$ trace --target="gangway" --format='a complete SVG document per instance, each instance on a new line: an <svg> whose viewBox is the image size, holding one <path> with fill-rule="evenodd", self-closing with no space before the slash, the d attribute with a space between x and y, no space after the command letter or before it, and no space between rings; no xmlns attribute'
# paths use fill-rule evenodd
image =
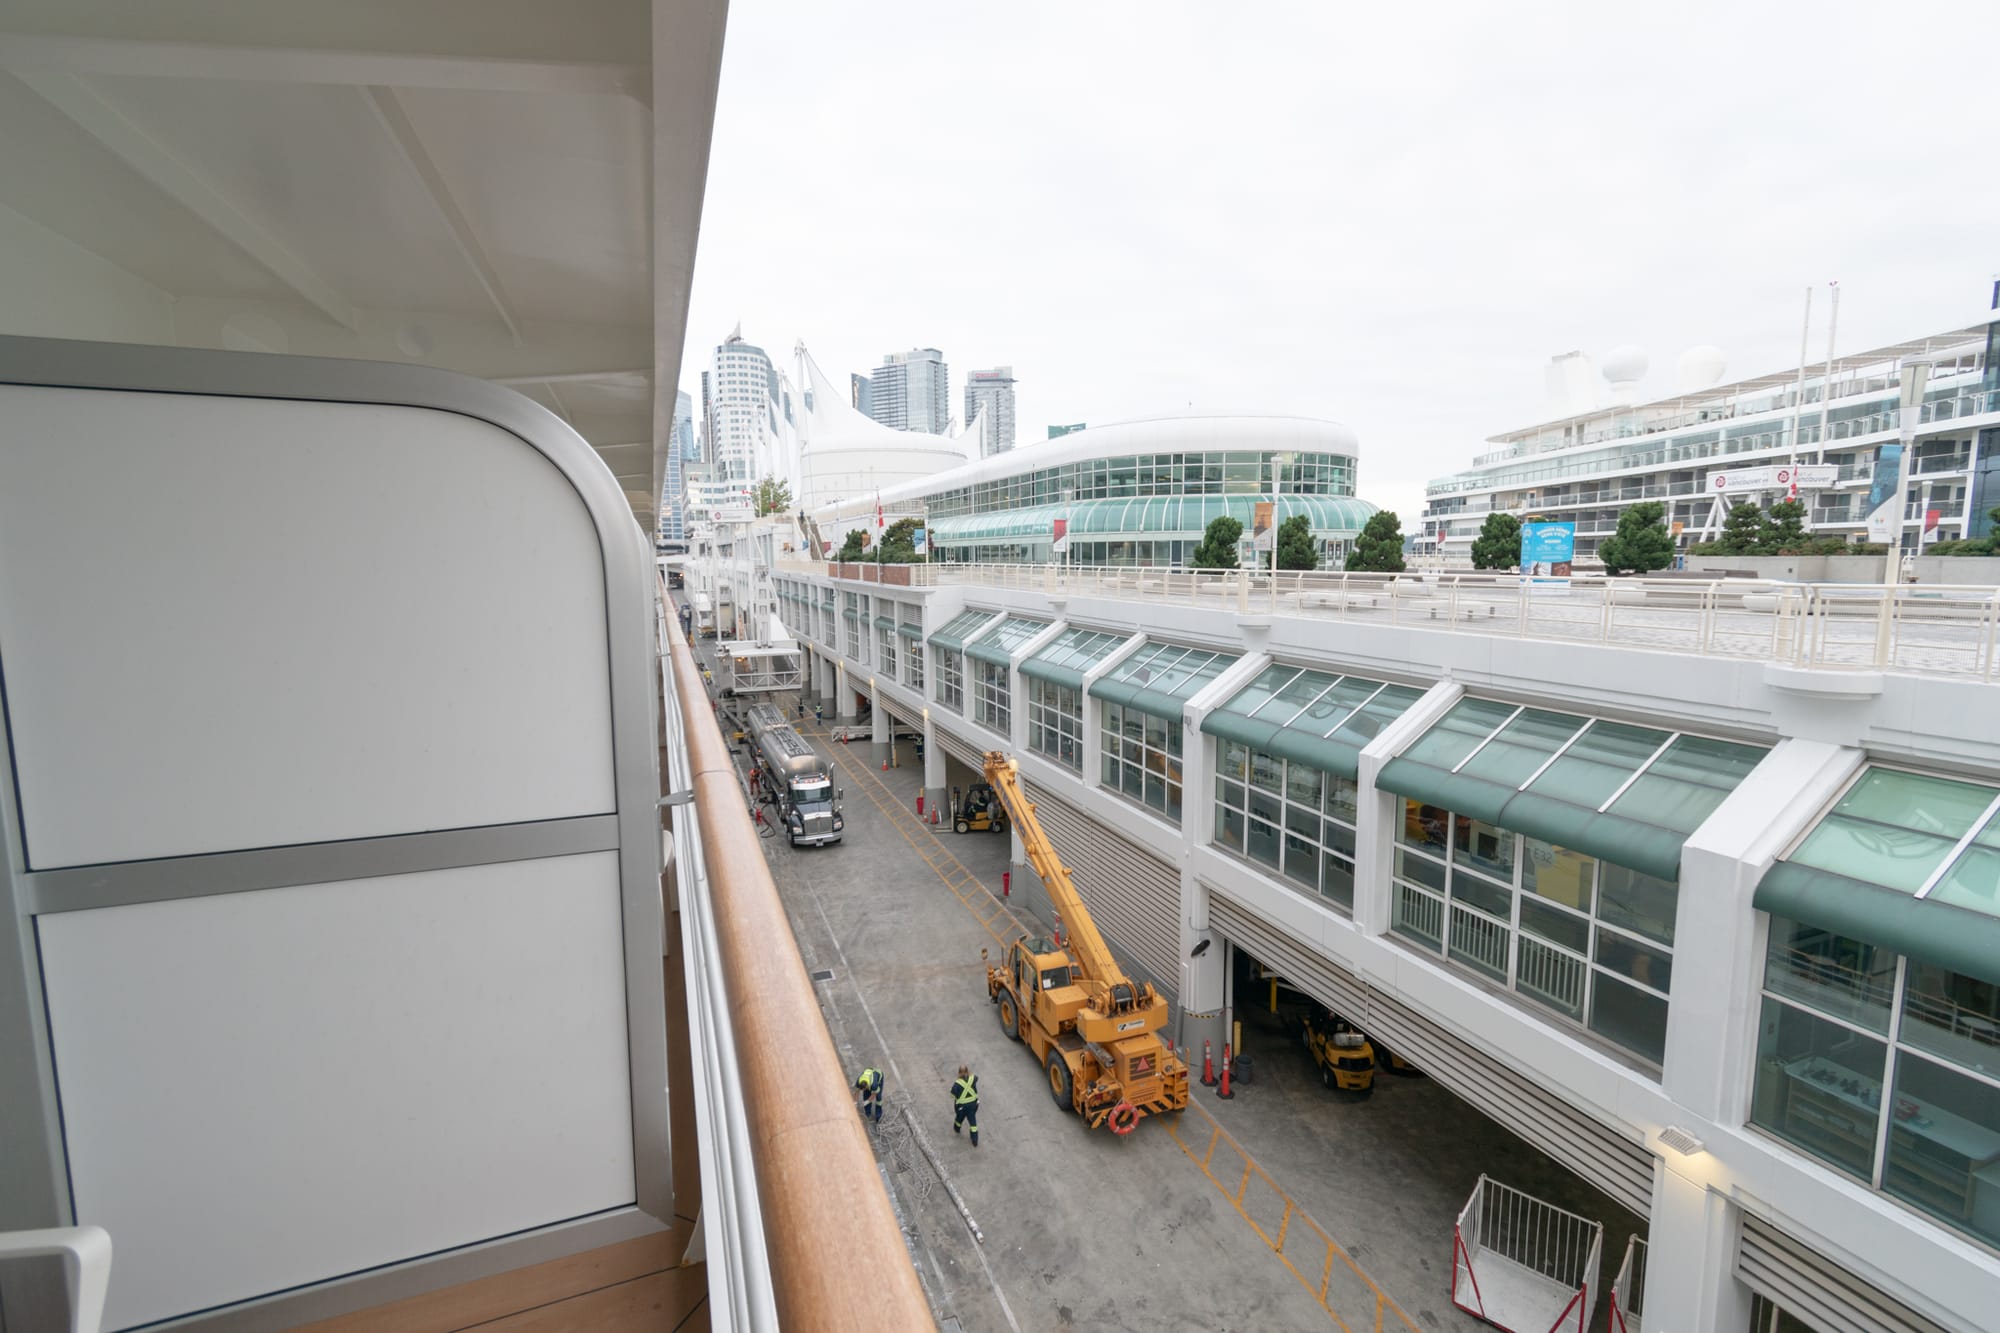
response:
<svg viewBox="0 0 2000 1333"><path fill-rule="evenodd" d="M1452 1297L1455 1306L1509 1333L1585 1333L1594 1303L1592 1292L1603 1244L1603 1224L1551 1204L1482 1175L1455 1225Z"/></svg>
<svg viewBox="0 0 2000 1333"><path fill-rule="evenodd" d="M725 696L732 697L800 689L804 679L801 648L796 641L786 636L759 641L726 639L720 643L718 656L727 673L723 689Z"/></svg>
<svg viewBox="0 0 2000 1333"><path fill-rule="evenodd" d="M1647 1256L1647 1241L1635 1234L1628 1238L1626 1253L1610 1291L1609 1312L1607 1318L1607 1333L1639 1333L1642 1319Z"/></svg>

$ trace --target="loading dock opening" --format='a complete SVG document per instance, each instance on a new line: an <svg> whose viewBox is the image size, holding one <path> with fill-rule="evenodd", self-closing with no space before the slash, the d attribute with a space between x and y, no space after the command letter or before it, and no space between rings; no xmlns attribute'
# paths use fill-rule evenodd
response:
<svg viewBox="0 0 2000 1333"><path fill-rule="evenodd" d="M1254 1063L1256 1075L1229 1105L1231 1114L1263 1113L1288 1123L1291 1142L1282 1156L1265 1147L1266 1167L1281 1167L1295 1196L1345 1244L1362 1246L1372 1260L1370 1271L1390 1289L1434 1293L1444 1327L1477 1328L1477 1313L1453 1307L1450 1280L1437 1261L1481 1176L1490 1176L1602 1230L1604 1243L1587 1276L1592 1296L1611 1287L1611 1268L1625 1255L1630 1238L1645 1234L1646 1221L1609 1196L1597 1182L1550 1156L1525 1136L1518 1120L1467 1099L1438 1077L1388 1077L1378 1060L1372 1096L1328 1089L1301 1039L1304 1013L1337 1014L1372 1039L1370 1009L1334 1010L1316 982L1285 973L1226 935L1226 1018Z"/></svg>

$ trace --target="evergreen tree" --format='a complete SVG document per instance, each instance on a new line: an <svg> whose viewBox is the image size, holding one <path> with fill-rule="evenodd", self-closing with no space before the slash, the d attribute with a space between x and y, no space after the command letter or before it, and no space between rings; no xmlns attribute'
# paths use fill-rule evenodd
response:
<svg viewBox="0 0 2000 1333"><path fill-rule="evenodd" d="M1308 515L1296 514L1284 520L1277 531L1277 563L1281 570L1315 570L1319 568L1319 555L1318 544L1313 538Z"/></svg>
<svg viewBox="0 0 2000 1333"><path fill-rule="evenodd" d="M879 557L884 563L916 563L923 559L916 555L914 544L915 532L920 523L918 519L912 517L900 519L888 525L883 532Z"/></svg>
<svg viewBox="0 0 2000 1333"><path fill-rule="evenodd" d="M1496 512L1488 515L1471 547L1471 559L1475 568L1485 570L1516 570L1521 563L1521 533L1519 520L1511 514Z"/></svg>
<svg viewBox="0 0 2000 1333"><path fill-rule="evenodd" d="M1402 572L1405 568L1400 520L1395 511L1379 510L1368 520L1346 560L1345 567L1348 571L1379 572Z"/></svg>
<svg viewBox="0 0 2000 1333"><path fill-rule="evenodd" d="M835 557L837 561L852 562L861 559L869 536L864 529L853 529L847 533L843 544Z"/></svg>
<svg viewBox="0 0 2000 1333"><path fill-rule="evenodd" d="M789 511L793 502L792 492L788 482L775 476L768 476L757 483L752 493L754 512L758 517Z"/></svg>
<svg viewBox="0 0 2000 1333"><path fill-rule="evenodd" d="M1796 553L1808 540L1803 524L1806 509L1802 502L1795 500L1785 500L1772 505L1768 513L1768 521L1761 536L1760 552L1766 554Z"/></svg>
<svg viewBox="0 0 2000 1333"><path fill-rule="evenodd" d="M1706 544L1704 553L1734 556L1752 555L1757 553L1762 545L1768 525L1762 510L1755 503L1739 502L1729 510L1721 533L1716 541Z"/></svg>
<svg viewBox="0 0 2000 1333"><path fill-rule="evenodd" d="M1242 524L1237 520L1224 515L1211 521L1206 528L1203 538L1190 556L1190 563L1194 568L1209 569L1234 569L1238 567L1238 546L1242 532Z"/></svg>
<svg viewBox="0 0 2000 1333"><path fill-rule="evenodd" d="M1669 567L1674 558L1674 541L1664 522L1665 507L1661 502L1649 501L1630 506L1620 514L1616 533L1603 542L1598 553L1609 574L1615 575L1626 572L1644 573Z"/></svg>

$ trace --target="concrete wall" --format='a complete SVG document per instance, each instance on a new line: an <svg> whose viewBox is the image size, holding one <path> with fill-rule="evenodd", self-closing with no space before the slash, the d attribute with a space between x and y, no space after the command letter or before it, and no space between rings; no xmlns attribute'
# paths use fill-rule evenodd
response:
<svg viewBox="0 0 2000 1333"><path fill-rule="evenodd" d="M1877 584L1883 580L1883 556L1694 556L1687 558L1690 572L1713 571L1746 572L1757 577L1784 581ZM2000 587L2000 557L1921 556L1910 562L1917 582Z"/></svg>

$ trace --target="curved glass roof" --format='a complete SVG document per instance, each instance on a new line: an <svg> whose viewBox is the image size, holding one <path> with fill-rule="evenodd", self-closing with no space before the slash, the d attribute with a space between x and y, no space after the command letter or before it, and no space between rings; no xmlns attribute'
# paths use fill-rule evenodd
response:
<svg viewBox="0 0 2000 1333"><path fill-rule="evenodd" d="M1081 688L1086 673L1132 636L1126 634L1073 626L1021 665L1023 676L1043 679L1074 689Z"/></svg>
<svg viewBox="0 0 2000 1333"><path fill-rule="evenodd" d="M1053 521L1067 515L1071 536L1101 537L1179 535L1197 539L1215 517L1232 516L1250 530L1260 495L1212 495L1093 500L1035 506L933 520L931 541L938 544L957 545L1020 540L1053 540ZM1316 535L1348 538L1358 534L1377 507L1355 497L1286 495L1277 500L1278 520L1305 513Z"/></svg>
<svg viewBox="0 0 2000 1333"><path fill-rule="evenodd" d="M2000 985L2000 787L1871 765L1862 772L1784 861L1772 867L1756 890L1757 909L1900 952Z"/></svg>
<svg viewBox="0 0 2000 1333"><path fill-rule="evenodd" d="M1202 732L1245 744L1264 752L1349 778L1358 776L1360 749L1422 696L1422 689L1368 678L1274 664L1203 720Z"/></svg>
<svg viewBox="0 0 2000 1333"><path fill-rule="evenodd" d="M1682 844L1768 752L1767 748L1467 696L1381 770L1378 787L1669 880L1677 879Z"/></svg>

